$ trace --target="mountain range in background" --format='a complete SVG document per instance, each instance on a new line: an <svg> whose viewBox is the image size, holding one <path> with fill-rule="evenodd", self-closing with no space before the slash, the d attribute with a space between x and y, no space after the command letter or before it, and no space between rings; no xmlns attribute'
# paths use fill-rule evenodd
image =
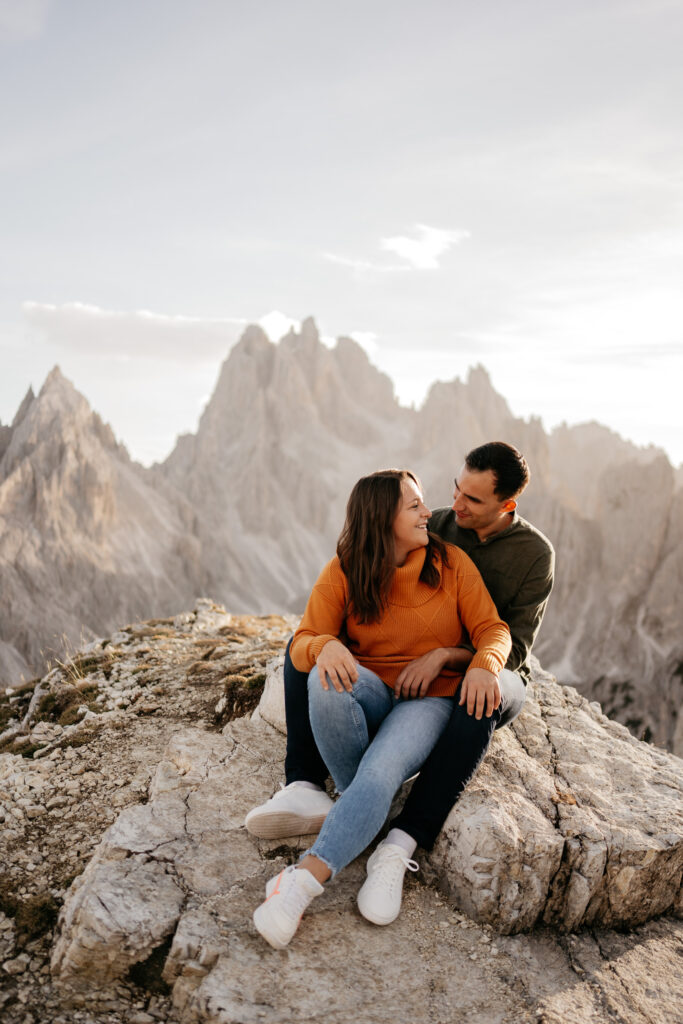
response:
<svg viewBox="0 0 683 1024"><path fill-rule="evenodd" d="M431 507L451 503L453 477L469 449L487 440L504 439L520 447L532 467L532 482L520 501L520 512L550 538L557 551L556 584L534 653L561 682L573 684L638 734L683 755L683 717L676 719L683 695L683 636L680 618L683 594L683 481L659 448L638 448L596 422L545 432L540 421L515 418L481 366L471 370L466 382L435 383L419 411L398 404L391 381L371 364L360 345L344 337L331 349L322 344L311 318L273 345L259 327L249 327L226 359L196 434L183 435L166 461L149 468L138 465L57 367L50 373L37 397L29 390L10 427L0 425L0 682L6 686L37 673L68 645L136 619L173 614L193 606L196 596L209 595L235 613L300 612L318 571L333 552L351 485L362 474L386 466L408 466L420 474Z"/></svg>

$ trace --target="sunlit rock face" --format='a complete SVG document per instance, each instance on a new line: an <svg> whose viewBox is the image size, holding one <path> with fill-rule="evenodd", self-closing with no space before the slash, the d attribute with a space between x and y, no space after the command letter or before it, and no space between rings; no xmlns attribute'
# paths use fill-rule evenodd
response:
<svg viewBox="0 0 683 1024"><path fill-rule="evenodd" d="M347 339L331 350L320 343L313 321L304 321L300 334L290 333L275 347L257 327L249 328L222 367L218 382L195 436L182 439L159 473L185 494L197 495L197 531L203 548L208 590L235 606L264 612L274 608L300 609L321 565L330 557L341 524L348 491L359 475L396 460L396 452L407 445L412 414L395 403L390 381L370 364L360 347Z"/></svg>
<svg viewBox="0 0 683 1024"><path fill-rule="evenodd" d="M333 553L350 487L360 475L387 466L411 467L421 478L431 507L451 503L453 479L469 449L490 439L506 439L526 453L534 476L520 503L520 512L549 536L557 551L557 583L535 650L544 665L595 699L638 734L683 753L683 721L675 718L683 696L683 648L678 611L683 599L683 520L680 476L657 448L639 449L597 423L545 432L539 419L516 419L481 367L471 370L466 380L434 384L421 410L402 408L395 399L390 380L376 369L356 342L342 338L332 350L322 343L311 319L274 345L258 327L250 327L228 355L196 434L182 436L166 462L147 471L133 462L82 396L55 369L36 398L29 392L11 426L0 427L0 671L5 682L42 667L42 656L63 633L72 641L137 617L160 614L208 593L236 612L300 611L320 567Z"/></svg>
<svg viewBox="0 0 683 1024"><path fill-rule="evenodd" d="M113 433L90 408L86 401L55 367L37 397L27 396L14 422L0 466L0 625L2 641L33 667L41 665L45 655L62 648L62 635L76 643L82 633L102 631L111 623L173 607L194 591L199 570L198 545L186 528L192 512L180 496L166 497L151 485L146 474L116 442ZM2 663L10 668L11 654L5 646Z"/></svg>

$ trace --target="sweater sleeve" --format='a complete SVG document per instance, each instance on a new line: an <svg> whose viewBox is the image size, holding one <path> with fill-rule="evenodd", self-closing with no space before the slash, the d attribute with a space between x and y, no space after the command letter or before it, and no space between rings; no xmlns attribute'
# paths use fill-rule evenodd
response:
<svg viewBox="0 0 683 1024"><path fill-rule="evenodd" d="M296 669L303 672L310 672L314 665L320 652L328 641L339 638L343 626L347 595L347 582L336 556L323 569L312 590L299 626L294 635L290 649L290 657Z"/></svg>
<svg viewBox="0 0 683 1024"><path fill-rule="evenodd" d="M487 669L497 675L505 665L511 650L511 641L510 630L500 617L478 570L464 553L460 552L466 563L461 576L458 597L458 605L460 620L467 630L476 652L469 666Z"/></svg>
<svg viewBox="0 0 683 1024"><path fill-rule="evenodd" d="M516 595L503 611L513 639L512 650L506 667L514 671L526 662L539 629L553 584L554 568L554 550L548 545L530 567Z"/></svg>

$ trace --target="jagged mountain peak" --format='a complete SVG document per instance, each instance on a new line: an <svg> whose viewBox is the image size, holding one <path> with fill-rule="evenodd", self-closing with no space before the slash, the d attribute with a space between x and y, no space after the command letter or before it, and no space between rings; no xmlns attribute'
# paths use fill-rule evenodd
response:
<svg viewBox="0 0 683 1024"><path fill-rule="evenodd" d="M304 358L316 358L320 350L325 348L321 341L320 336L315 320L311 317L307 317L302 322L298 332L293 327L281 340L280 345L283 351L294 352Z"/></svg>
<svg viewBox="0 0 683 1024"><path fill-rule="evenodd" d="M272 344L263 329L257 324L250 324L245 329L233 350L240 348L251 354L270 348Z"/></svg>
<svg viewBox="0 0 683 1024"><path fill-rule="evenodd" d="M62 372L59 366L55 365L49 373L38 393L36 400L32 405L30 412L35 415L38 410L49 410L53 413L61 413L67 416L77 414L83 417L91 414L91 408L87 399Z"/></svg>
<svg viewBox="0 0 683 1024"><path fill-rule="evenodd" d="M26 579L16 636L30 637L35 595L43 584L34 578L63 553L68 560L84 539L97 544L93 562L99 573L110 530L121 558L107 557L127 574L129 558L140 595L156 593L159 564L187 575L189 564L204 587L238 610L298 610L318 570L334 549L348 491L356 478L382 465L409 465L419 473L432 506L449 504L453 479L467 450L494 438L515 443L528 459L533 476L520 511L555 542L558 552L557 583L537 649L568 680L581 680L640 732L646 725L658 742L672 743L672 714L655 710L677 706L682 652L677 607L683 573L683 520L674 493L674 470L596 424L562 428L547 436L540 421L515 418L482 366L475 366L461 379L434 384L422 409L404 409L394 398L392 384L354 340L342 336L332 348L321 341L314 319L308 318L276 344L257 325L250 325L230 352L196 434L185 436L152 478L107 452L106 429L70 381L55 367L37 396L27 395L17 427L0 427L0 516L18 524L12 565L25 546L26 521L42 547L21 567ZM129 607L130 594L113 590L101 607ZM154 513L164 498L165 534ZM23 576L17 576L13 591L21 591ZM16 601L9 587L5 607ZM23 639L21 651L34 655Z"/></svg>
<svg viewBox="0 0 683 1024"><path fill-rule="evenodd" d="M318 342L320 337L316 322L312 316L308 316L302 320L299 335L304 339Z"/></svg>
<svg viewBox="0 0 683 1024"><path fill-rule="evenodd" d="M18 409L12 422L12 428L16 428L21 423L30 407L35 399L35 395L31 386L30 385Z"/></svg>
<svg viewBox="0 0 683 1024"><path fill-rule="evenodd" d="M6 442L0 465L0 481L5 480L24 460L29 460L36 471L39 463L41 475L47 476L60 465L66 452L80 452L80 457L96 463L103 447L125 461L130 462L127 450L117 442L112 429L92 409L87 399L62 372L57 365L48 374L36 397L30 387L15 416L10 435Z"/></svg>
<svg viewBox="0 0 683 1024"><path fill-rule="evenodd" d="M472 386L487 387L493 391L490 374L482 364L478 363L468 369L467 379L467 383Z"/></svg>

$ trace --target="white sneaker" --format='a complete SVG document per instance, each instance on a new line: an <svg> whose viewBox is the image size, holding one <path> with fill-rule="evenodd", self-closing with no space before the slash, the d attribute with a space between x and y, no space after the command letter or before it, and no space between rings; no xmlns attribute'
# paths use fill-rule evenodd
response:
<svg viewBox="0 0 683 1024"><path fill-rule="evenodd" d="M284 787L265 803L251 810L246 816L245 825L249 832L259 837L273 839L319 832L326 817L333 804L327 793L319 789L313 789L294 782Z"/></svg>
<svg viewBox="0 0 683 1024"><path fill-rule="evenodd" d="M289 866L267 884L268 897L255 911L253 915L254 925L265 940L276 949L284 949L295 933L305 910L313 899L324 891L324 887L319 883L309 871Z"/></svg>
<svg viewBox="0 0 683 1024"><path fill-rule="evenodd" d="M368 877L358 893L357 901L360 912L366 919L378 925L386 925L394 921L400 912L403 880L406 869L414 872L419 869L419 865L408 857L401 847L383 842L376 849L367 861Z"/></svg>

